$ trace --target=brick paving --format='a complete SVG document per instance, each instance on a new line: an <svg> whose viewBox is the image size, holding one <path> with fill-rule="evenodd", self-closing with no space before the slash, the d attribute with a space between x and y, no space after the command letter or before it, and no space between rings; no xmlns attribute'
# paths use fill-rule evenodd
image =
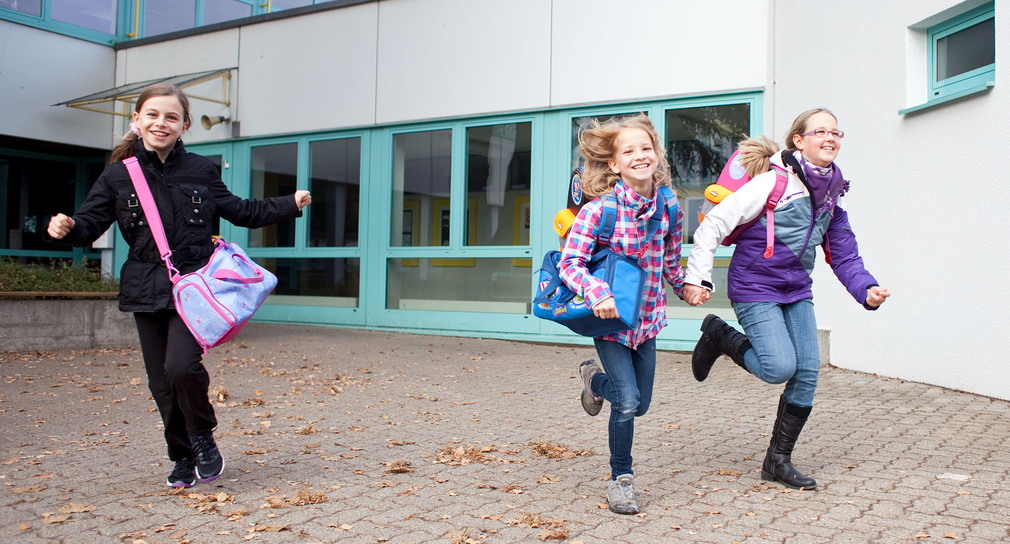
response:
<svg viewBox="0 0 1010 544"><path fill-rule="evenodd" d="M653 406L636 424L635 467L643 514L619 517L605 509L607 404L599 417L587 417L579 405L578 362L595 356L592 348L314 327L253 324L233 343L212 351L206 358L220 424L216 436L228 464L222 479L172 492L163 482L171 469L137 348L0 353L0 541L7 543L318 543L497 543L530 542L600 543L707 542L717 543L954 542L1010 542L1010 402L830 367L823 368L815 409L793 456L798 468L818 479L820 490L798 492L760 480L760 467L781 386L765 385L724 359L704 384L693 381L687 354L660 352Z"/></svg>

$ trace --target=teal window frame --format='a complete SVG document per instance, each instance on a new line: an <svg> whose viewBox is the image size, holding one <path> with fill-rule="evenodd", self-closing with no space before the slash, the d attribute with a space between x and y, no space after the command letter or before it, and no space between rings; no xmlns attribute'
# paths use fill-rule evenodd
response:
<svg viewBox="0 0 1010 544"><path fill-rule="evenodd" d="M126 40L129 25L132 21L133 6L134 0L118 0L116 12L116 34L106 33L86 28L66 22L53 19L52 14L52 0L41 0L41 16L35 16L6 8L0 7L0 18L5 20L103 45L114 45L118 42Z"/></svg>
<svg viewBox="0 0 1010 544"><path fill-rule="evenodd" d="M86 28L52 18L52 0L41 0L41 16L34 16L0 6L0 19L5 20L104 45L114 45L121 42L152 36L144 36L146 0L118 0L116 11L115 33L106 33ZM271 0L233 0L236 2L249 5L253 8L250 16L257 16L273 12ZM204 26L204 7L209 0L195 0L194 29ZM335 0L312 0L309 5L323 4Z"/></svg>
<svg viewBox="0 0 1010 544"><path fill-rule="evenodd" d="M987 20L995 18L995 10L994 3L990 3L948 20L927 29L928 53L929 100L938 99L978 87L983 87L995 81L995 62L963 73L940 80L937 75L937 63L939 59L937 52L937 43L941 40Z"/></svg>
<svg viewBox="0 0 1010 544"><path fill-rule="evenodd" d="M901 109L897 112L902 115L930 108L972 95L984 92L995 86L995 40L994 44L994 62L984 66L940 80L937 73L937 43L941 40L987 20L995 19L995 2L989 2L976 8L925 28L927 85L926 102Z"/></svg>

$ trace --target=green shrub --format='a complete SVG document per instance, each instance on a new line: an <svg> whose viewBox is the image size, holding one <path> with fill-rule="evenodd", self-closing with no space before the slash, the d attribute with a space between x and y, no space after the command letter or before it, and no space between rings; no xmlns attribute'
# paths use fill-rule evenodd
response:
<svg viewBox="0 0 1010 544"><path fill-rule="evenodd" d="M68 259L54 259L47 263L36 263L30 264L20 263L17 258L5 257L0 259L0 292L118 292L118 282L103 278L98 263L84 259L76 264Z"/></svg>

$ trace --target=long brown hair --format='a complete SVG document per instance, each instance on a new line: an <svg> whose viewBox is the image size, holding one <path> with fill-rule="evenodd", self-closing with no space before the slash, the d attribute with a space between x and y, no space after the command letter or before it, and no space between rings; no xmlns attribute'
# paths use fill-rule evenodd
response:
<svg viewBox="0 0 1010 544"><path fill-rule="evenodd" d="M180 88L174 85L166 83L156 83L145 88L138 97L135 108L135 112L139 113L147 100L153 97L164 96L173 96L181 103L183 110L183 121L186 126L191 125L190 107L188 98ZM114 163L134 155L135 146L140 137L129 129L122 141L115 147L111 154L110 163Z"/></svg>
<svg viewBox="0 0 1010 544"><path fill-rule="evenodd" d="M660 136L648 116L640 114L619 119L610 119L601 124L595 119L591 120L591 125L579 134L579 152L584 162L584 172L582 178L584 195L590 199L600 196L612 188L620 176L612 171L608 162L614 158L617 151L616 146L617 137L622 130L632 128L642 129L649 135L659 158L659 164L653 176L653 181L656 186L662 185L671 186L670 168Z"/></svg>

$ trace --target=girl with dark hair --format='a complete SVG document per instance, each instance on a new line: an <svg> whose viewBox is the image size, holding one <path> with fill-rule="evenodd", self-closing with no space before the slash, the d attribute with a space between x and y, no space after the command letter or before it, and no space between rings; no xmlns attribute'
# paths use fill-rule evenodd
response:
<svg viewBox="0 0 1010 544"><path fill-rule="evenodd" d="M169 276L122 158L136 157L154 197L172 251L173 263L183 275L204 266L213 252L212 218L215 214L239 226L255 228L298 217L312 199L308 191L300 190L291 195L255 200L238 198L226 188L215 165L207 158L187 152L180 137L191 125L189 102L182 90L170 84L156 84L145 89L138 98L129 131L113 152L111 160L73 217L60 213L50 219L48 235L78 246L90 245L116 221L130 249L120 275L119 309L134 313L150 389L164 424L168 455L175 465L166 482L171 487L187 487L218 478L226 465L212 434L218 423L208 395L209 376L202 362L203 351L175 310Z"/></svg>

